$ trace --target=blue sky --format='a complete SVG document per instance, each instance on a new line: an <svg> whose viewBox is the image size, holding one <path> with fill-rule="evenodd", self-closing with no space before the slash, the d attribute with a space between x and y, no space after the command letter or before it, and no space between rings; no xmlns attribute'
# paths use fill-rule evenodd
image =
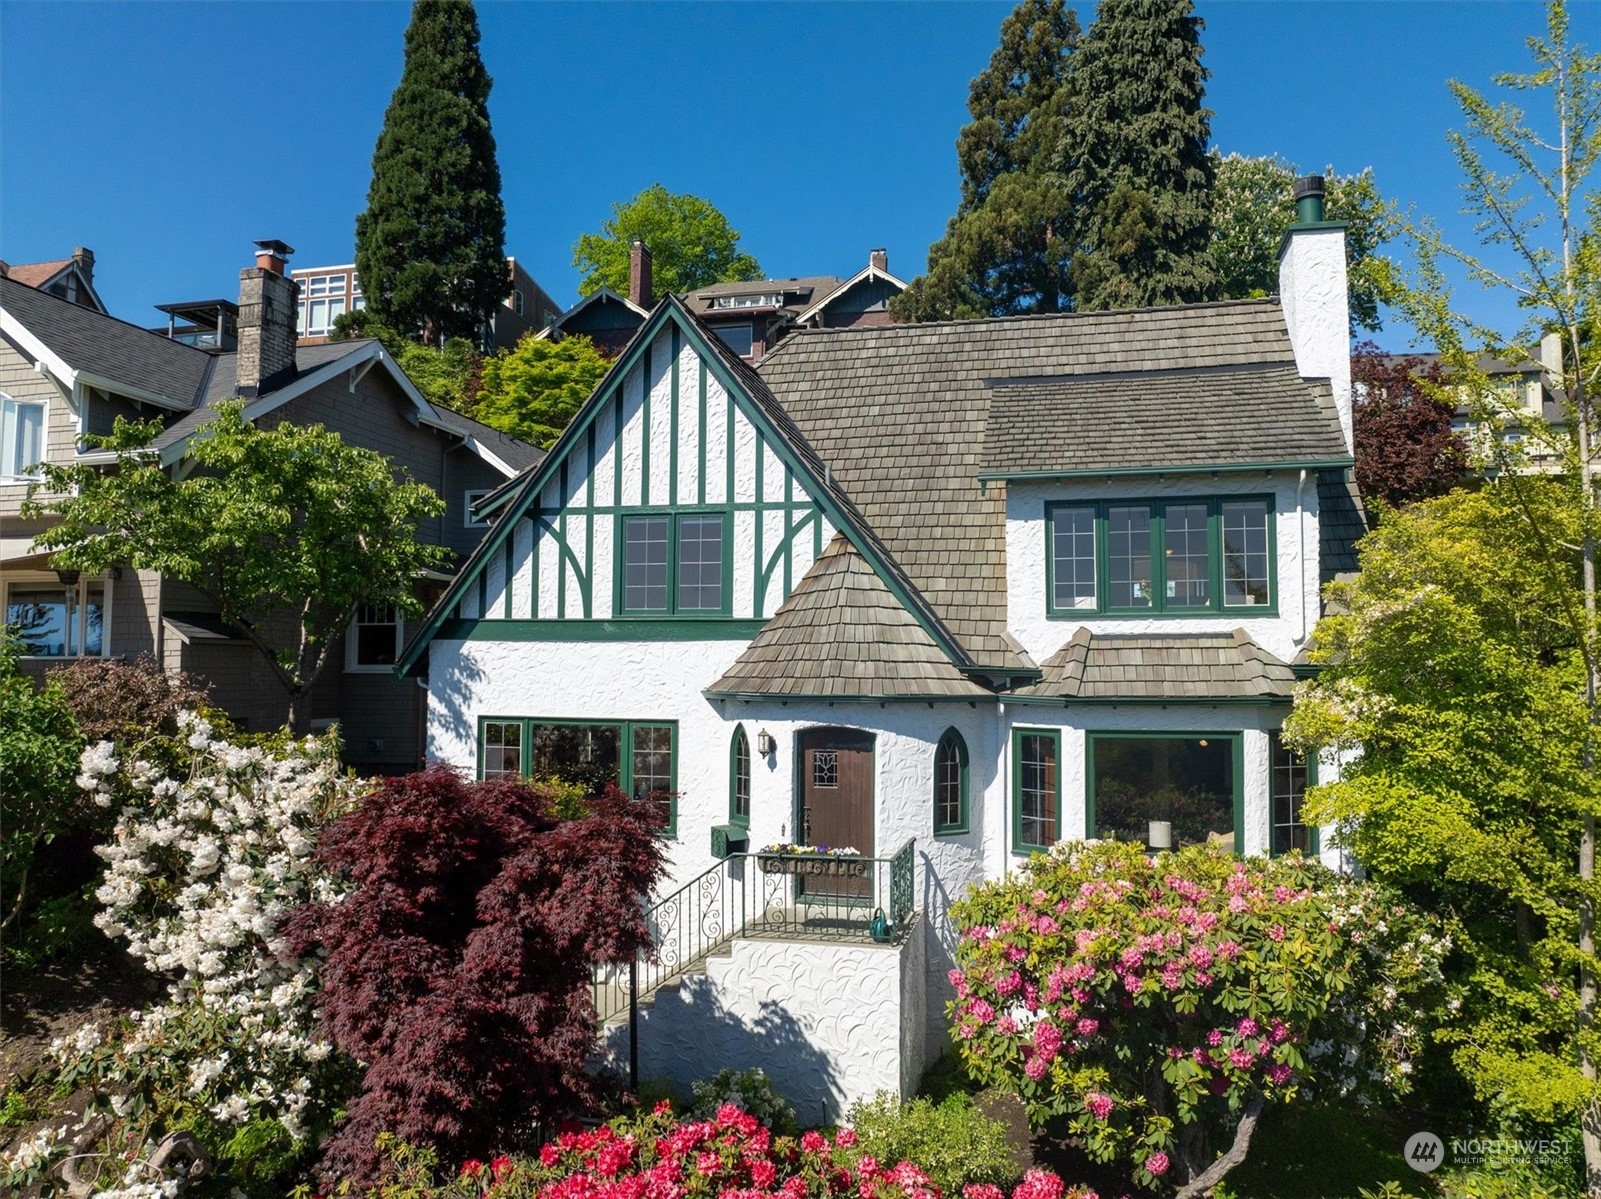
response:
<svg viewBox="0 0 1601 1199"><path fill-rule="evenodd" d="M486 3L479 9L508 221L506 245L563 304L577 298L571 245L621 201L653 182L704 196L723 209L770 275L851 274L882 244L902 278L919 273L958 196L953 138L964 120L967 85L991 54L1009 3ZM0 2L0 257L15 263L63 257L78 243L95 250L100 293L117 316L155 323L155 303L235 294L255 238L279 237L296 247L295 266L351 261L354 215L364 206L373 144L401 68L406 3L42 3ZM1200 3L1215 145L1226 151L1279 154L1309 168L1374 169L1385 195L1441 219L1461 242L1471 239L1444 133L1461 122L1444 82L1453 77L1483 88L1495 72L1526 67L1525 37L1543 29L1543 7L1525 3ZM1574 4L1574 33L1601 48L1601 5ZM1465 306L1511 331L1514 310L1476 300ZM1392 323L1380 340L1398 349L1408 333Z"/></svg>

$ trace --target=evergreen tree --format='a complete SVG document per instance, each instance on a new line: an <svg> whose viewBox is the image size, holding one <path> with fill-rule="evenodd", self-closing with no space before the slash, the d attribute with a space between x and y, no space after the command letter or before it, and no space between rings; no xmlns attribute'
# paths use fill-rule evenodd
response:
<svg viewBox="0 0 1601 1199"><path fill-rule="evenodd" d="M922 320L1062 311L1072 307L1068 268L1076 240L1072 232L1074 207L1053 161L1062 132L1071 62L1080 31L1075 14L1059 0L1024 0L1002 23L1000 42L986 69L971 82L968 105L973 121L959 132L957 149L962 181L962 200L943 237L930 248L928 273L916 279L891 308L900 319Z"/></svg>
<svg viewBox="0 0 1601 1199"><path fill-rule="evenodd" d="M1208 73L1201 64L1200 21L1188 0L1103 0L1078 52L1059 164L1087 218L1084 243L1071 265L1077 307L1087 311L1202 301L1216 294L1216 274L1211 256L1213 163L1208 153L1210 111L1201 106Z"/></svg>
<svg viewBox="0 0 1601 1199"><path fill-rule="evenodd" d="M431 345L452 336L476 339L483 322L510 291L503 247L505 216L487 104L491 83L479 54L479 28L471 0L416 0L405 38L405 66L376 145L367 208L356 220L356 263L369 308L384 323L401 330L418 330Z"/></svg>

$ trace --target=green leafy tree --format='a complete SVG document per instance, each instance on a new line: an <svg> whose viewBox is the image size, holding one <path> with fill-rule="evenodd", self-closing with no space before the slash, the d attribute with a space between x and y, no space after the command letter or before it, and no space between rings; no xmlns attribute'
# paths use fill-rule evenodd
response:
<svg viewBox="0 0 1601 1199"><path fill-rule="evenodd" d="M587 296L605 286L624 296L629 292L631 247L634 240L642 240L651 252L654 289L657 295L686 292L721 282L761 279L762 272L756 258L739 247L740 235L717 208L697 195L671 193L658 182L644 189L626 203L614 203L612 214L596 233L584 233L574 245L573 265L584 274L578 288L581 295Z"/></svg>
<svg viewBox="0 0 1601 1199"><path fill-rule="evenodd" d="M335 320L332 339L374 338L388 350L402 370L429 402L469 415L473 414L480 385L485 358L466 338L448 338L438 347L407 339L375 318L368 309L343 314Z"/></svg>
<svg viewBox="0 0 1601 1199"><path fill-rule="evenodd" d="M552 445L611 365L586 336L567 337L558 342L529 335L522 338L515 350L499 354L485 361L475 417L492 427L546 449Z"/></svg>
<svg viewBox="0 0 1601 1199"><path fill-rule="evenodd" d="M1587 1186L1601 1191L1601 1038L1598 1034L1595 855L1597 726L1601 721L1601 640L1597 626L1596 547L1601 524L1597 514L1595 386L1601 373L1601 229L1601 190L1595 186L1601 155L1601 59L1571 41L1565 4L1550 4L1545 33L1527 40L1533 69L1494 77L1505 98L1496 101L1457 81L1450 84L1467 126L1448 135L1463 178L1463 196L1485 250L1476 253L1450 245L1432 221L1413 227L1417 274L1399 300L1412 325L1437 345L1454 398L1467 402L1477 428L1481 466L1494 467L1509 510L1524 520L1527 555L1551 576L1549 609L1522 621L1560 619L1564 640L1549 669L1566 664L1568 673L1549 673L1540 711L1552 736L1530 749L1559 763L1575 751L1583 774L1566 792L1534 771L1499 778L1502 787L1534 797L1545 819L1567 830L1561 862L1578 865L1548 878L1545 893L1568 908L1565 918L1553 908L1530 923L1531 938L1550 928L1571 931L1553 965L1549 996L1568 1032L1559 1049L1543 1057L1517 1053L1515 1032L1504 1030L1513 1052L1491 1039L1458 1052L1458 1059L1482 1093L1502 1093L1538 1112L1556 1100L1580 1115ZM1478 351L1515 363L1548 334L1560 341L1562 419L1552 423L1523 408L1483 367ZM1457 312L1443 268L1455 262L1471 283L1516 301L1526 320L1510 339ZM1539 1068L1576 1062L1577 1072L1555 1072L1543 1088L1532 1083ZM1583 717L1573 726L1560 724L1557 712L1571 709ZM1542 892L1516 897L1530 905Z"/></svg>
<svg viewBox="0 0 1601 1199"><path fill-rule="evenodd" d="M419 521L441 514L445 505L431 490L400 475L382 454L347 444L320 425L281 424L267 430L247 422L240 403L228 403L192 441L187 461L194 469L180 474L161 467L159 456L145 448L161 428L158 422L135 424L119 418L112 435L90 441L117 454L116 466L107 472L85 464L45 466L24 511L60 520L35 540L35 548L53 550L57 565L95 573L123 564L192 584L267 659L288 697L288 724L299 733L303 700L328 666L339 636L363 604L392 605L409 614L421 609L409 586L417 571L444 566L449 551L414 540Z"/></svg>
<svg viewBox="0 0 1601 1199"><path fill-rule="evenodd" d="M1214 163L1208 153L1210 111L1202 106L1207 70L1201 65L1200 21L1188 0L1103 0L1076 56L1064 136L1059 147L1060 163L1075 201L1087 216L1082 248L1072 261L1072 280L1079 310L1102 310L1193 302L1212 298L1218 290L1212 255L1212 198Z"/></svg>
<svg viewBox="0 0 1601 1199"><path fill-rule="evenodd" d="M1582 610L1575 550L1552 554L1554 543L1576 544L1579 524L1563 483L1502 477L1477 491L1460 490L1392 513L1361 543L1360 574L1332 591L1343 612L1320 621L1315 638L1322 674L1301 689L1285 731L1297 744L1359 751L1336 782L1318 786L1308 796L1308 820L1341 825L1339 837L1375 879L1394 885L1423 907L1447 918L1454 945L1457 1014L1438 1034L1480 1097L1540 1123L1575 1117L1596 1093L1579 1066L1577 941L1582 882L1574 849L1601 793L1587 759L1586 665L1569 614Z"/></svg>
<svg viewBox="0 0 1601 1199"><path fill-rule="evenodd" d="M1212 152L1214 175L1212 216L1214 261L1218 274L1218 295L1227 299L1261 297L1278 293L1278 250L1284 232L1296 219L1293 190L1301 169L1278 156L1223 155ZM1392 293L1395 266L1379 249L1399 234L1401 224L1394 205L1380 195L1370 167L1354 174L1340 175L1330 166L1325 169L1327 219L1348 222L1346 240L1352 329L1380 330L1380 307Z"/></svg>
<svg viewBox="0 0 1601 1199"><path fill-rule="evenodd" d="M82 808L82 794L75 785L83 739L61 687L54 679L41 686L19 670L17 641L0 628L0 808L5 814L0 826L0 933L10 929L24 912L29 896L29 878L38 849L68 828Z"/></svg>
<svg viewBox="0 0 1601 1199"><path fill-rule="evenodd" d="M1074 207L1064 179L1052 163L1061 138L1072 59L1080 35L1076 15L1059 0L1024 0L1002 23L999 44L988 65L971 83L967 107L973 119L957 136L957 157L962 179L962 200L943 237L929 249L929 269L890 305L899 320L926 320L1064 311L1071 307L1072 288L1068 270L1074 247Z"/></svg>
<svg viewBox="0 0 1601 1199"><path fill-rule="evenodd" d="M473 339L510 287L503 247L505 220L500 177L487 107L491 83L480 56L478 23L471 0L416 0L405 38L405 64L376 145L367 208L356 219L356 263L370 310L382 321L399 330L418 330L431 345L453 336Z"/></svg>

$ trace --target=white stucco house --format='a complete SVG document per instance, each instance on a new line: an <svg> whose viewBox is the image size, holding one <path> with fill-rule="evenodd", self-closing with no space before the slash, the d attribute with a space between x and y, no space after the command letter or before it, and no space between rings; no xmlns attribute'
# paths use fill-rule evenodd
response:
<svg viewBox="0 0 1601 1199"><path fill-rule="evenodd" d="M1277 740L1327 579L1352 567L1361 520L1353 486L1344 226L1322 220L1320 196L1284 238L1280 297L1145 310L793 333L753 370L672 297L659 304L545 461L483 501L494 528L411 643L398 669L427 679L429 757L484 776L515 772L672 793L667 845L672 874L655 915L663 960L639 968L638 1073L701 1077L725 1066L763 1065L810 1119L835 1118L850 1101L881 1089L909 1092L943 1044L953 898L1061 838L1220 839L1245 854L1324 849L1298 812L1311 769ZM783 841L854 849L831 863L759 852ZM628 991L619 978L598 989L602 1015L620 1018Z"/></svg>

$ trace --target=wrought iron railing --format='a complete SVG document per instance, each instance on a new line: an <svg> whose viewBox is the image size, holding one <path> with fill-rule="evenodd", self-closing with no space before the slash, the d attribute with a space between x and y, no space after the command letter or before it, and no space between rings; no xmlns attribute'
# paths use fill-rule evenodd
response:
<svg viewBox="0 0 1601 1199"><path fill-rule="evenodd" d="M749 853L730 856L653 905L647 913L654 951L628 965L597 968L594 984L596 1014L603 1023L630 1008L631 1002L674 979L741 935L836 941L896 941L905 933L915 905L915 839L908 839L891 858Z"/></svg>

